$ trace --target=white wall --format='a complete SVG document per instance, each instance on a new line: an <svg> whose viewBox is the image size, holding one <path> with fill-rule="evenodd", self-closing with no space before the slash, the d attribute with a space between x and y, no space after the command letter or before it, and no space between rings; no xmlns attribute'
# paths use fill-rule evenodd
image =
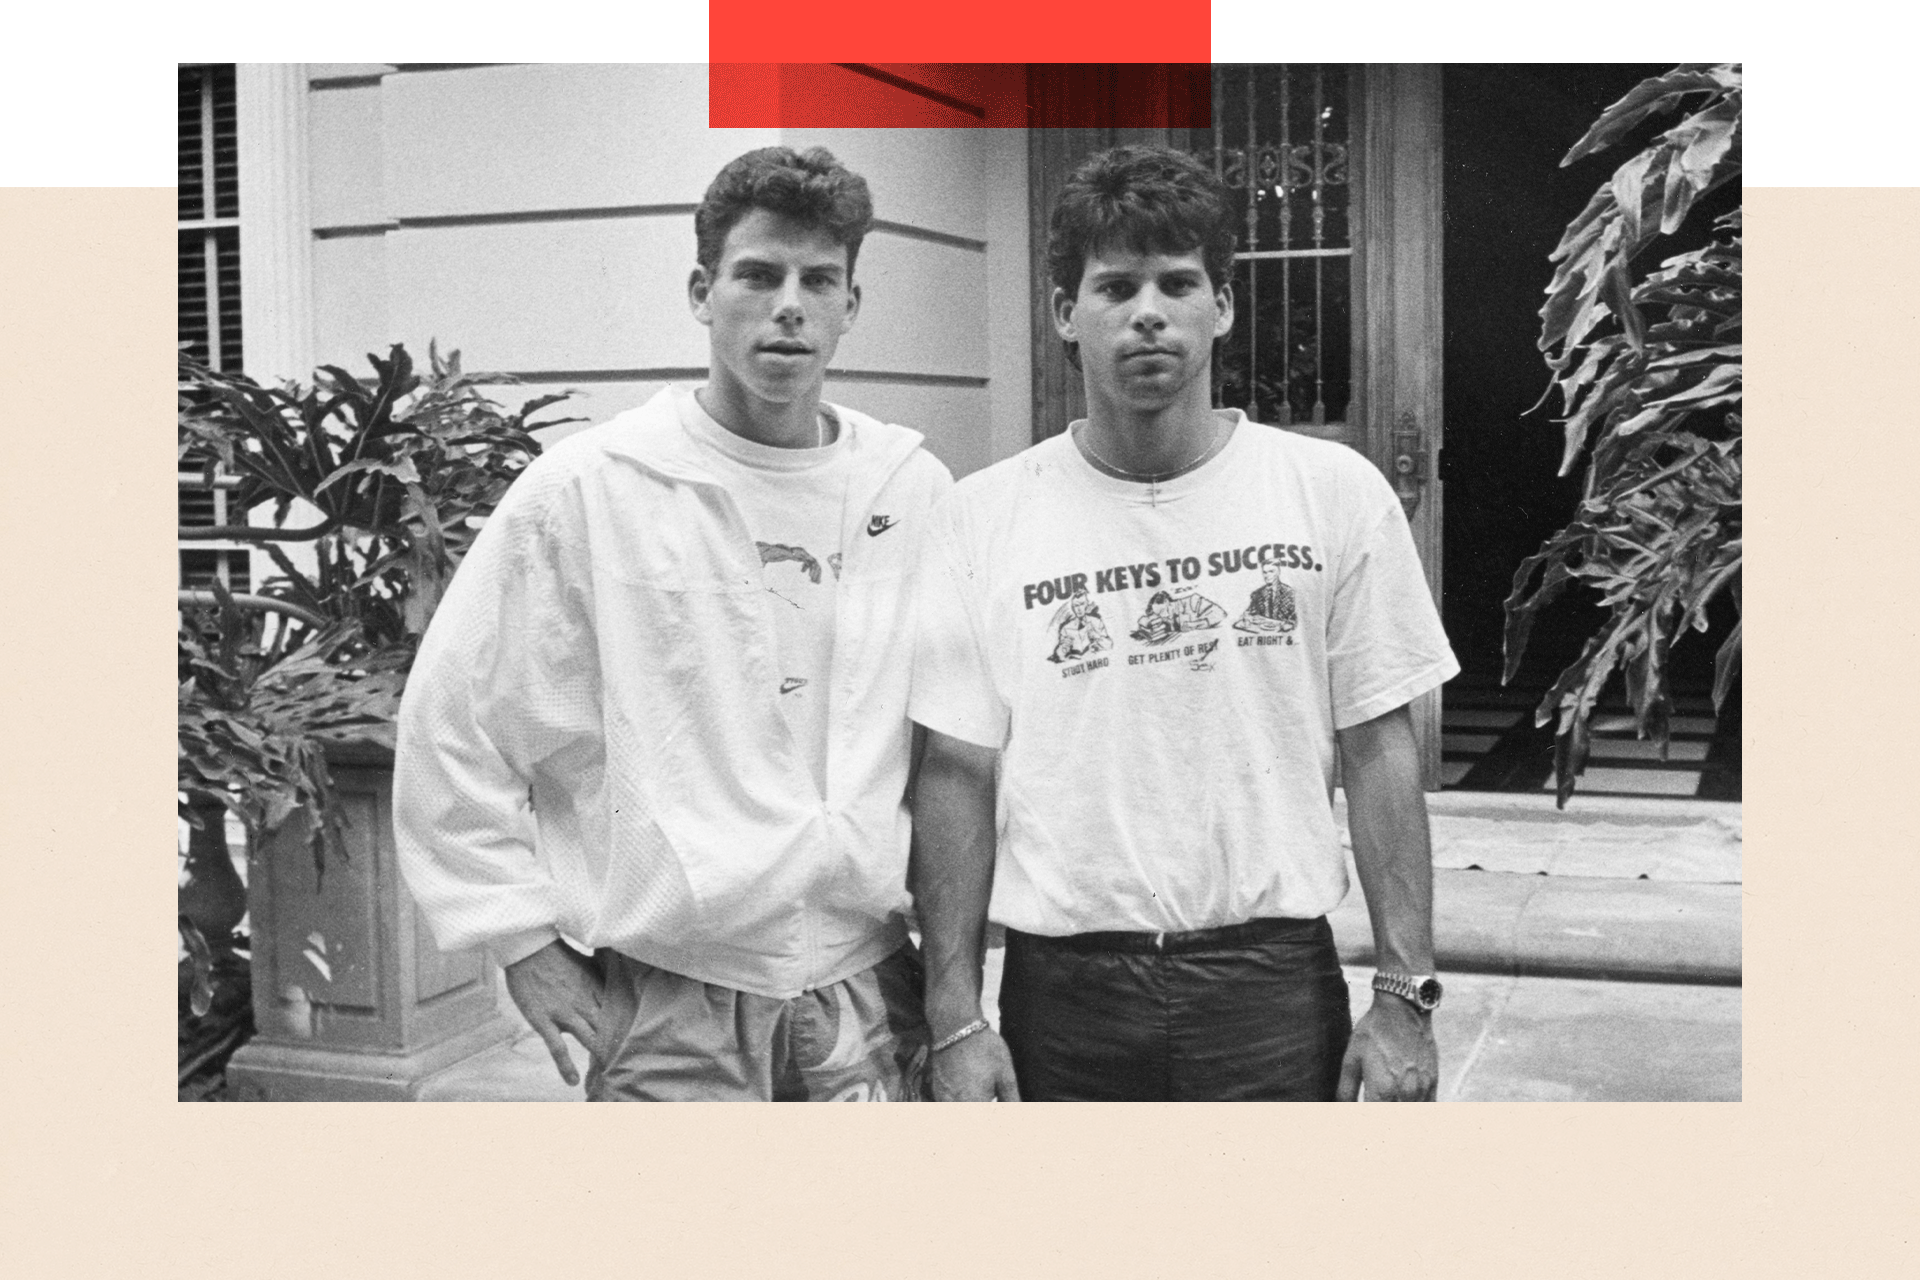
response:
<svg viewBox="0 0 1920 1280"><path fill-rule="evenodd" d="M520 373L540 392L568 385L583 393L573 411L598 422L643 400L662 384L704 377L707 333L687 313L684 283L694 260L693 208L717 169L747 148L777 143L826 146L871 183L878 224L860 253L863 313L829 373L828 397L924 431L934 452L961 475L1024 446L1029 438L1026 137L1020 129L708 130L703 65L529 65L404 72L384 65L311 65L308 109L314 332L317 361L355 365L398 340L423 359L429 339L461 350L466 368ZM898 92L862 79L860 92Z"/></svg>

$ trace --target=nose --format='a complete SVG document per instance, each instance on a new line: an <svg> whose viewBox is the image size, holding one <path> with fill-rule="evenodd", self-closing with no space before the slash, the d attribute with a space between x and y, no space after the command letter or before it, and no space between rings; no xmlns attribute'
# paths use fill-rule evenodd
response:
<svg viewBox="0 0 1920 1280"><path fill-rule="evenodd" d="M1165 328L1168 322L1165 304L1166 298L1157 287L1149 283L1134 295L1135 306L1131 319L1132 327L1144 333L1155 333Z"/></svg>
<svg viewBox="0 0 1920 1280"><path fill-rule="evenodd" d="M798 325L804 321L804 309L802 305L801 286L796 272L783 281L776 300L775 321L787 325Z"/></svg>

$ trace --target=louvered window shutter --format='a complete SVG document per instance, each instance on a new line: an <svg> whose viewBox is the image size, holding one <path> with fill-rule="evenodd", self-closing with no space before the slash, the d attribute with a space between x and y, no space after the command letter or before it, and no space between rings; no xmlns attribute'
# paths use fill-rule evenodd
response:
<svg viewBox="0 0 1920 1280"><path fill-rule="evenodd" d="M194 358L221 372L239 372L242 360L242 318L240 312L240 220L236 78L233 64L181 65L179 68L178 127L178 341ZM203 541L180 544L180 587L205 588L218 578L236 592L250 591L249 553L243 544ZM226 486L207 487L198 471L183 468L180 476L179 521L182 527L216 527L245 523L245 512L229 509Z"/></svg>

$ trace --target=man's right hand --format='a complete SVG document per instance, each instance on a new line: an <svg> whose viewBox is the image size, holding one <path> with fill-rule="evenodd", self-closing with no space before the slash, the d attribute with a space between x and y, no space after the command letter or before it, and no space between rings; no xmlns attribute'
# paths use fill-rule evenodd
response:
<svg viewBox="0 0 1920 1280"><path fill-rule="evenodd" d="M518 1008L549 1049L561 1077L570 1086L579 1085L579 1074L561 1035L568 1032L585 1047L596 1043L602 984L594 963L558 939L504 969L507 989Z"/></svg>
<svg viewBox="0 0 1920 1280"><path fill-rule="evenodd" d="M975 1033L931 1056L930 1077L933 1101L1020 1101L1019 1093L1009 1050L1000 1036L990 1029Z"/></svg>

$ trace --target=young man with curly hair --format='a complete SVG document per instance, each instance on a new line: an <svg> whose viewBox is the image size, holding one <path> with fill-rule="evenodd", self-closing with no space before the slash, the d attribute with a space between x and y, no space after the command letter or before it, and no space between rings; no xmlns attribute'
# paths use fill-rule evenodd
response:
<svg viewBox="0 0 1920 1280"><path fill-rule="evenodd" d="M1122 147L1095 156L1074 173L1051 214L1052 321L1082 372L1089 416L1021 455L966 478L936 512L928 538L910 714L929 734L917 788L913 887L925 935L934 1096L943 1099L1229 1100L1233 1099L1432 1099L1437 1082L1429 834L1408 703L1457 672L1393 489L1360 453L1212 408L1211 350L1233 327L1234 212L1217 177L1189 156L1162 148ZM1349 889L1331 798L1336 758L1347 793L1353 851L1378 946L1377 997L1356 1027L1326 916ZM1052 662L1047 602L1081 588L1115 617L1145 619L1108 651L1065 667ZM1007 928L998 1036L981 1016L983 938L989 917ZM1236 630L1218 600L1244 597L1288 625Z"/></svg>
<svg viewBox="0 0 1920 1280"><path fill-rule="evenodd" d="M505 968L507 988L569 1083L579 1082L563 1033L589 1049L589 1099L917 1100L927 1051L919 959L907 936L909 576L920 519L952 481L916 433L821 400L824 375L862 300L854 265L873 216L867 185L824 149L751 151L721 169L698 208L688 306L710 335L710 376L699 388L674 388L549 450L516 482L462 564L423 642L402 706L394 803L400 851L408 882L443 948L487 947Z"/></svg>

